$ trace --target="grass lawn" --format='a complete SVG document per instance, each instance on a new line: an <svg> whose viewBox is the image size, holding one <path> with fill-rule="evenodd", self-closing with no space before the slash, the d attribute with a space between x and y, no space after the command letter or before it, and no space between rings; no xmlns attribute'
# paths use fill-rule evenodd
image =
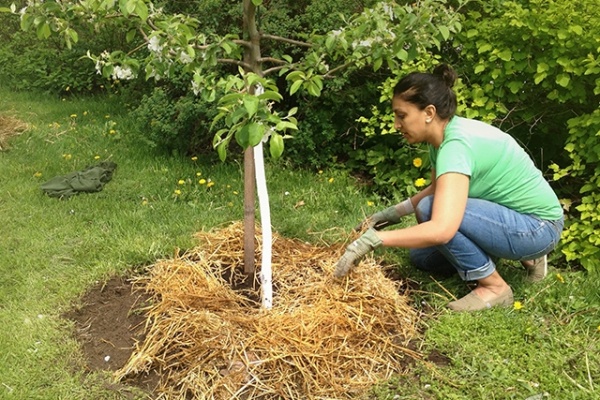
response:
<svg viewBox="0 0 600 400"><path fill-rule="evenodd" d="M71 335L72 324L60 316L74 306L89 287L114 275L128 274L155 260L194 245L193 233L243 219L242 169L239 162L215 163L214 157L158 156L134 139L134 125L126 107L113 98L52 98L48 96L2 92L0 96L0 115L13 115L30 126L26 132L9 140L10 149L0 152L0 365L0 399L116 399L136 397L135 392L112 389L102 373L85 374L80 346ZM417 344L424 354L440 355L446 362L419 361L409 373L373 388L373 399L600 399L600 301L598 277L557 267L542 284L526 284L522 270L512 263L503 263L498 268L512 286L521 309L497 309L471 314L454 314L443 308L452 295L461 296L469 289L455 278L439 282L408 267L405 251L377 250L387 261L398 264L399 273L412 281L410 296L423 314L423 339ZM387 205L360 189L344 171L292 171L279 162L267 166L273 229L282 235L317 243L343 242L361 217ZM106 160L118 164L112 180L100 192L59 200L44 195L39 186L48 179Z"/></svg>

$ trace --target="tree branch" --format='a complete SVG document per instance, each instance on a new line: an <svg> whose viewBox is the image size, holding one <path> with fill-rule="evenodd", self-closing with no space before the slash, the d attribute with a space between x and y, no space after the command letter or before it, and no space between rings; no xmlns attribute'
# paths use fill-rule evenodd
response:
<svg viewBox="0 0 600 400"><path fill-rule="evenodd" d="M282 42L295 45L302 47L312 48L312 44L305 42L295 40L279 36L267 34L261 34L261 38Z"/></svg>
<svg viewBox="0 0 600 400"><path fill-rule="evenodd" d="M268 62L281 65L286 64L287 64L287 62L283 60L271 57L263 57L257 60L261 63L266 62Z"/></svg>
<svg viewBox="0 0 600 400"><path fill-rule="evenodd" d="M246 70L250 71L250 65L242 61L233 59L217 59L218 64L219 63L226 64L232 64L243 67Z"/></svg>

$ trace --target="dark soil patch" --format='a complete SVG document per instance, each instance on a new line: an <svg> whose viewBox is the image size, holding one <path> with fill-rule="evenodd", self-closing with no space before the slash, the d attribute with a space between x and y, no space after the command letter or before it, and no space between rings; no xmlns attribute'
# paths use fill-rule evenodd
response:
<svg viewBox="0 0 600 400"><path fill-rule="evenodd" d="M81 344L87 370L91 372L100 371L115 371L123 367L129 359L134 350L135 342L142 342L144 338L143 331L147 316L140 309L146 305L149 297L143 293L133 291L132 284L122 277L114 277L106 282L100 283L89 290L81 300L81 306L63 315L63 317L73 321L75 325L75 337ZM156 389L160 377L155 373L137 376L125 383L130 384L151 393Z"/></svg>

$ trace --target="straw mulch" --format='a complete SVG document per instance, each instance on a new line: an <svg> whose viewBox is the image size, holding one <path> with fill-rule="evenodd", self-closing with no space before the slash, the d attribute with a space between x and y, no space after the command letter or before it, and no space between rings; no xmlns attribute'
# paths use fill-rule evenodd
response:
<svg viewBox="0 0 600 400"><path fill-rule="evenodd" d="M8 148L8 140L12 137L20 134L28 128L27 124L23 122L18 119L11 116L6 116L0 115L0 151L7 150Z"/></svg>
<svg viewBox="0 0 600 400"><path fill-rule="evenodd" d="M159 399L330 399L357 398L378 382L404 372L408 362L421 356L408 348L409 341L415 337L417 314L398 290L399 283L387 279L374 259L364 259L346 279L334 279L331 274L345 246L319 247L273 235L273 309L261 309L256 277L247 278L243 273L243 225L236 223L219 231L198 233L200 245L182 256L158 262L151 267L148 274L134 280L135 285L153 295L154 302L147 310L146 339L139 344L126 365L115 374L118 380L154 369L162 375ZM261 248L259 242L257 252L259 261Z"/></svg>

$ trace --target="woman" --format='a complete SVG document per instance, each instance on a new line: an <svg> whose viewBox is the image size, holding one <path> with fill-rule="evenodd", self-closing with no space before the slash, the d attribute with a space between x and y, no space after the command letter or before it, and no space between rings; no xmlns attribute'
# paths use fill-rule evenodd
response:
<svg viewBox="0 0 600 400"><path fill-rule="evenodd" d="M440 65L431 73L411 73L398 82L394 89L392 104L396 128L410 144L426 142L428 146L432 165L431 184L419 193L397 205L377 213L365 222L369 228L361 237L349 245L345 253L336 266L335 275L339 277L346 275L359 259L378 246L410 248L410 258L417 268L432 272L447 270L448 266L455 269L464 281L478 281L475 289L463 298L449 303L448 308L458 311L471 311L513 304L513 291L496 270L494 259L501 258L521 261L529 273L529 280L539 280L545 278L547 267L546 255L556 246L563 228L563 213L557 197L527 154L511 136L485 123L456 116L456 96L452 88L457 77L456 73L446 65ZM400 222L401 217L415 212L418 224L404 229L381 231L384 227Z"/></svg>

